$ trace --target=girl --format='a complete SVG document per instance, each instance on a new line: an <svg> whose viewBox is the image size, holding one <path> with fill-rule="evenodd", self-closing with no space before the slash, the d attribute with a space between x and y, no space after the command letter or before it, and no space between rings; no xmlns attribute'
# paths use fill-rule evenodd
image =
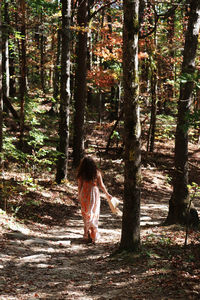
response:
<svg viewBox="0 0 200 300"><path fill-rule="evenodd" d="M80 202L81 206L81 211L84 223L84 239L89 242L91 239L94 244L98 240L100 236L98 230L98 223L100 211L100 199L99 186L109 200L113 197L108 193L108 192L103 182L101 174L96 165L94 160L90 157L84 157L81 162L79 167L77 176L78 182L78 198Z"/></svg>

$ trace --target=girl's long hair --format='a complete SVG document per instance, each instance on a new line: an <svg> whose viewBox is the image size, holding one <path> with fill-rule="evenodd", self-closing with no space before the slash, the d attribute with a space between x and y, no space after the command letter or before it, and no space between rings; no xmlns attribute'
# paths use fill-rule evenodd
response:
<svg viewBox="0 0 200 300"><path fill-rule="evenodd" d="M92 181L96 179L97 177L97 175L98 169L94 160L90 157L87 157L87 156L83 158L78 169L77 176L78 179L80 179L80 178L85 181Z"/></svg>

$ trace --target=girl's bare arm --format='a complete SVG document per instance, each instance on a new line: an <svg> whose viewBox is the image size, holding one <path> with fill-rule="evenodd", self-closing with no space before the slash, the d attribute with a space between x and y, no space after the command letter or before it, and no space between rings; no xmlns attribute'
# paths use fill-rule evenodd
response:
<svg viewBox="0 0 200 300"><path fill-rule="evenodd" d="M107 198L111 199L112 197L108 192L103 182L102 176L100 172L99 171L97 177L98 181L98 184L100 188L105 194Z"/></svg>

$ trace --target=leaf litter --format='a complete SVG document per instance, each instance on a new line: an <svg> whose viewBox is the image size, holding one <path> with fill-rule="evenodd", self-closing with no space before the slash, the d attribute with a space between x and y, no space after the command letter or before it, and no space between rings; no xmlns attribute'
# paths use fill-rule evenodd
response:
<svg viewBox="0 0 200 300"><path fill-rule="evenodd" d="M169 198L172 188L167 180L171 170L173 154L168 151L173 148L170 141L163 143L157 142L157 147L154 154L148 160L148 165L144 159L142 168L143 180L141 207L141 250L137 253L117 252L120 241L121 229L121 217L113 215L110 211L106 200L102 197L100 223L101 239L97 245L85 244L82 238L83 230L83 223L79 206L77 200L77 187L73 170L68 182L64 182L59 186L55 185L53 176L49 176L43 181L38 181L40 189L25 194L18 183L20 174L8 170L5 175L7 183L12 182L12 189L14 193L9 195L7 213L1 208L0 213L0 226L1 230L0 249L0 300L65 299L80 299L93 300L114 299L200 299L200 240L199 231L193 231L189 233L188 245L184 249L185 228L178 225L168 226L161 226L167 215ZM121 209L123 200L123 164L118 162L120 158L112 159L113 155L105 155L101 161L101 169L103 170L104 180L110 192L121 200ZM197 146L190 144L190 151L195 154L194 160L196 164L200 159L196 154ZM9 209L9 205L13 208L19 207L15 214ZM106 128L98 126L98 133ZM199 201L195 201L195 205L199 210ZM194 172L200 172L191 168L191 177ZM105 148L104 140L101 146ZM190 157L192 162L192 153Z"/></svg>

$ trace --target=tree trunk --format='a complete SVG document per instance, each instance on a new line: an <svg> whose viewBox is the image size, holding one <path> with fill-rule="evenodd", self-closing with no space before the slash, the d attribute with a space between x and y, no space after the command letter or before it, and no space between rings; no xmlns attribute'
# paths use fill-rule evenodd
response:
<svg viewBox="0 0 200 300"><path fill-rule="evenodd" d="M13 30L9 30L10 36L10 38L9 43L12 38L12 47L9 47L9 65L10 83L10 97L14 97L16 94L16 78L15 61L16 63L15 56L15 51L16 51L14 47L14 43L15 39L14 34L12 31ZM15 19L15 16L16 12L14 13L10 12L10 15L8 15L8 20L9 24L11 23L10 20ZM15 2L14 1L14 0L9 1L11 2L10 6L13 6ZM13 26L16 26L16 31L17 29L17 28L16 24Z"/></svg>
<svg viewBox="0 0 200 300"><path fill-rule="evenodd" d="M58 99L60 84L59 85L60 79L59 69L60 59L60 53L61 35L61 31L59 26L59 29L57 31L57 48L55 60L54 66L53 83L53 97L57 104ZM51 111L53 111L54 110L55 102L52 103Z"/></svg>
<svg viewBox="0 0 200 300"><path fill-rule="evenodd" d="M3 22L2 26L3 24L2 30L3 28L2 35L2 51L3 49L2 56L2 64L3 82L3 98L7 97L8 99L9 97L9 82L10 78L9 73L9 32L8 28L9 24L8 11L8 4L6 1L4 4Z"/></svg>
<svg viewBox="0 0 200 300"><path fill-rule="evenodd" d="M156 62L155 64L156 57L153 55L151 55L151 60L150 64L151 74L150 76L151 80L151 111L150 126L149 131L148 142L147 151L153 152L154 150L155 137L157 116L157 81L158 76ZM156 52L157 42L156 37L156 33L155 31L155 35L153 47L153 52Z"/></svg>
<svg viewBox="0 0 200 300"><path fill-rule="evenodd" d="M123 4L124 16L123 39L123 74L124 96L124 129L125 137L124 135L125 147L125 172L124 195L124 203L122 223L122 231L120 247L121 250L136 251L140 245L140 207L141 161L141 147L140 143L141 133L140 123L139 102L138 62L138 45L139 23L138 19L139 7L139 0L124 0Z"/></svg>
<svg viewBox="0 0 200 300"><path fill-rule="evenodd" d="M176 65L170 62L173 61L175 56L174 43L175 25L175 9L167 20L168 28L167 36L169 47L169 56L171 61L169 62L168 79L173 82L175 78L174 77L175 72L174 65ZM168 93L168 100L169 102L173 100L174 96L174 84L170 83L167 87Z"/></svg>
<svg viewBox="0 0 200 300"><path fill-rule="evenodd" d="M157 72L156 68L153 68L151 72L151 99L152 97L151 110L150 126L149 133L149 141L150 145L148 150L151 152L155 151L154 150L155 137L156 127L157 109Z"/></svg>
<svg viewBox="0 0 200 300"><path fill-rule="evenodd" d="M16 94L16 82L14 81L16 81L15 77L16 79L15 64L15 53L12 47L10 50L9 48L9 66L10 82L10 86L9 91L10 93L10 97L14 97Z"/></svg>
<svg viewBox="0 0 200 300"><path fill-rule="evenodd" d="M1 17L2 13L2 4L0 1L0 173L2 170L2 154L3 136L3 99L2 82L2 21ZM1 192L0 193L0 201L1 199ZM0 191L1 191L1 187L0 186ZM1 177L1 173L0 175Z"/></svg>
<svg viewBox="0 0 200 300"><path fill-rule="evenodd" d="M19 0L20 4L20 32L22 39L21 37L20 44L20 93L20 147L23 148L24 130L25 111L24 111L26 92L27 92L26 77L27 73L26 58L26 29L25 12L26 10L25 5L25 1L23 0Z"/></svg>
<svg viewBox="0 0 200 300"><path fill-rule="evenodd" d="M85 114L86 92L86 87L87 65L87 32L86 28L88 23L88 0L79 0L78 13L77 19L78 27L80 27L78 35L77 45L76 52L76 62L77 66L75 76L75 88L74 99L75 103L74 122L73 150L73 164L75 167L78 166L83 155L84 147L83 142L84 144L84 120Z"/></svg>
<svg viewBox="0 0 200 300"><path fill-rule="evenodd" d="M2 176L3 166L3 148L2 150L3 144L3 99L2 82L2 17L2 4L0 1L0 176L3 180ZM2 183L0 186L0 202L2 203L3 198L2 194L3 190Z"/></svg>
<svg viewBox="0 0 200 300"><path fill-rule="evenodd" d="M44 38L43 29L42 27L40 34L40 71L41 87L44 94L45 92L45 72L44 67L45 69L44 63L45 65L44 50ZM41 12L41 24L43 24L43 12Z"/></svg>
<svg viewBox="0 0 200 300"><path fill-rule="evenodd" d="M58 150L60 154L58 158L56 180L57 183L61 183L62 179L67 178L68 158L69 138L69 116L70 94L70 32L71 10L71 0L66 1L62 0L62 32L61 67L61 79L60 102L60 106L59 139L59 143Z"/></svg>
<svg viewBox="0 0 200 300"><path fill-rule="evenodd" d="M193 207L188 216L188 215L188 207L190 199L188 188L188 127L189 129L188 117L192 100L192 94L194 86L193 76L195 71L195 61L198 42L198 38L200 26L200 0L193 0L190 4L190 10L188 23L188 27L186 33L182 69L182 75L186 82L182 82L180 86L180 98L178 104L178 115L176 131L175 146L175 168L173 184L173 192L169 204L169 211L166 223L171 224L177 223L182 224L186 223L189 216L190 220L190 223L198 223L198 216Z"/></svg>

